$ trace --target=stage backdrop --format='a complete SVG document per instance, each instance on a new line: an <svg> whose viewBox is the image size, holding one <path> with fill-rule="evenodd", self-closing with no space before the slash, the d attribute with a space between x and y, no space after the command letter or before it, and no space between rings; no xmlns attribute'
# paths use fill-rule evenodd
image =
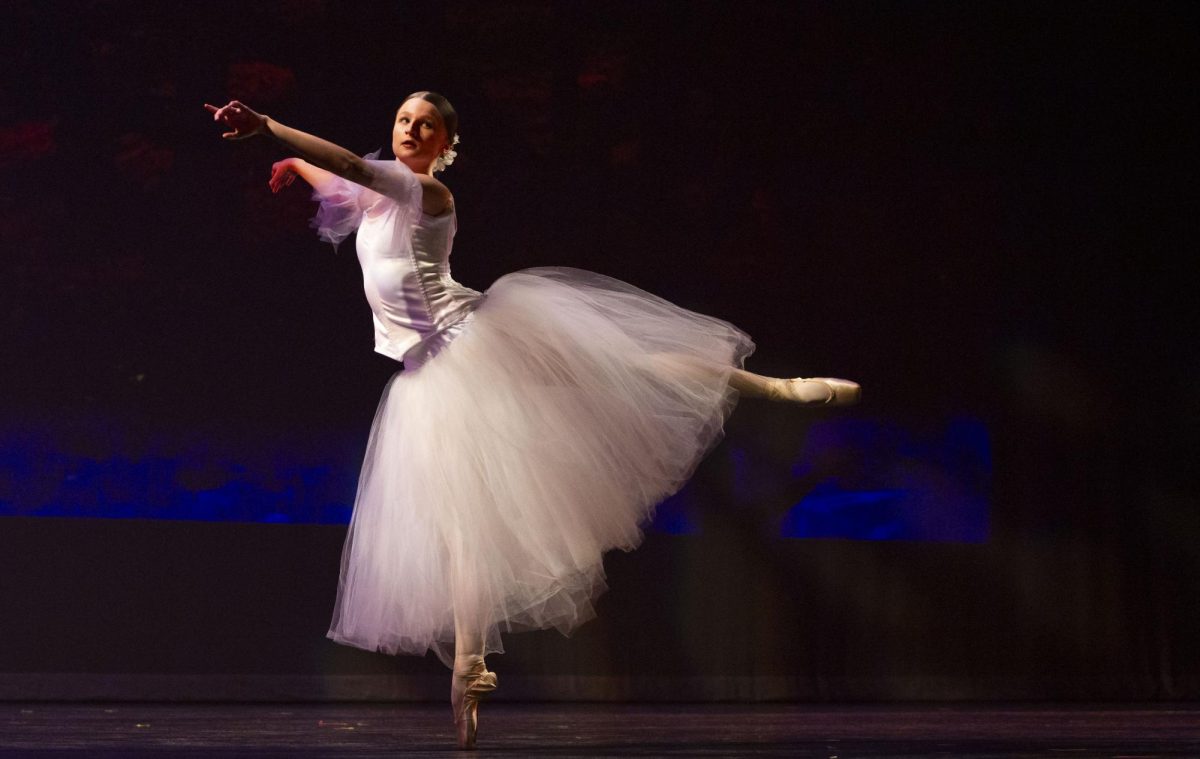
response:
<svg viewBox="0 0 1200 759"><path fill-rule="evenodd" d="M460 157L445 175L460 213L454 276L481 290L506 271L537 265L575 266L606 273L746 329L759 345L747 368L770 375L843 375L864 384L863 405L835 411L743 401L719 446L680 493L661 504L638 552L610 556L600 616L569 640L550 632L511 636L496 663L508 698L807 699L1200 697L1196 471L1199 359L1193 334L1195 101L1193 7L1164 5L1126 11L985 5L485 3L357 4L279 0L260 4L6 3L1 35L10 59L0 75L0 341L0 607L8 624L0 654L0 698L442 698L446 673L434 659L388 658L324 640L367 430L384 383L400 366L376 354L352 239L335 250L307 228L314 206L300 183L274 196L265 183L284 149L265 138L228 144L200 106L234 99L362 153L389 147L393 111L410 91L433 88L450 96L461 116Z"/></svg>

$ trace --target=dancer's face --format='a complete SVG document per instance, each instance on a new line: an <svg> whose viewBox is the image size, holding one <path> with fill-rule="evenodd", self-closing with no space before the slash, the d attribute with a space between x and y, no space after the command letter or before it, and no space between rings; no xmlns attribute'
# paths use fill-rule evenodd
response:
<svg viewBox="0 0 1200 759"><path fill-rule="evenodd" d="M442 118L433 104L421 98L413 98L402 104L397 112L393 132L393 151L396 157L416 173L429 173L436 158L445 148L449 147L449 139Z"/></svg>

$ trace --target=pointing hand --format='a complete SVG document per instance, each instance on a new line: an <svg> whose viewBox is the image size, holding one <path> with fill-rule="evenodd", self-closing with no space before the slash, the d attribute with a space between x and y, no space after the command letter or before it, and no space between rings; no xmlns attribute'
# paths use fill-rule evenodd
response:
<svg viewBox="0 0 1200 759"><path fill-rule="evenodd" d="M256 112L239 101L234 100L219 108L209 104L205 104L205 109L212 113L215 121L223 122L231 130L222 134L223 138L232 140L243 139L265 132L266 126L266 117Z"/></svg>

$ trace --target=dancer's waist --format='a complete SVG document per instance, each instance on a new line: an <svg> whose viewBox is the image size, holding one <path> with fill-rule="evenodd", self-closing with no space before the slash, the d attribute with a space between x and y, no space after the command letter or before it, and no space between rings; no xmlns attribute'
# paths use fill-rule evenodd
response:
<svg viewBox="0 0 1200 759"><path fill-rule="evenodd" d="M474 315L474 307L457 314L455 319L438 327L435 331L422 335L421 339L406 351L401 359L404 364L406 370L416 369L438 354L453 342L471 321Z"/></svg>

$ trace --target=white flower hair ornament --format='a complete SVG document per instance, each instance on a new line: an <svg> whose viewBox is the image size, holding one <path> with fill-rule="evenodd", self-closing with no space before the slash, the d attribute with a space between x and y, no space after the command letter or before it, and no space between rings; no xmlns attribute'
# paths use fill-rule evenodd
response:
<svg viewBox="0 0 1200 759"><path fill-rule="evenodd" d="M459 144L459 136L455 134L451 143L451 147L439 155L435 160L433 171L436 172L444 171L446 167L452 164L457 156L457 152L454 148Z"/></svg>

